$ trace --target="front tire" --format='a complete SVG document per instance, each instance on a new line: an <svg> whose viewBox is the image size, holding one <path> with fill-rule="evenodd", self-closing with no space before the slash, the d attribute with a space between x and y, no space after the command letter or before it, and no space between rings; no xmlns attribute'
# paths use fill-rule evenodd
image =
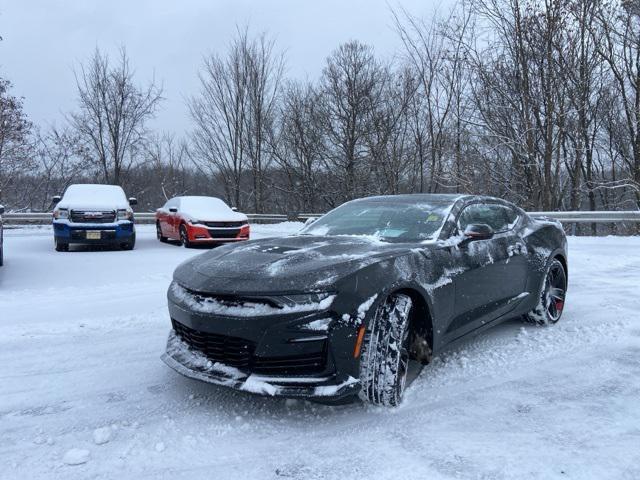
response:
<svg viewBox="0 0 640 480"><path fill-rule="evenodd" d="M187 248L191 248L192 244L189 240L188 235L185 224L181 224L179 230L180 240L180 244Z"/></svg>
<svg viewBox="0 0 640 480"><path fill-rule="evenodd" d="M526 315L527 321L540 325L556 324L560 319L564 308L567 284L567 278L565 269L562 263L555 257L548 267L543 280L538 303L534 309Z"/></svg>
<svg viewBox="0 0 640 480"><path fill-rule="evenodd" d="M135 234L134 234L129 241L122 244L121 245L122 250L133 250L135 246L136 239Z"/></svg>
<svg viewBox="0 0 640 480"><path fill-rule="evenodd" d="M55 250L58 252L68 252L69 250L69 244L64 242L58 241L60 240L55 240Z"/></svg>
<svg viewBox="0 0 640 480"><path fill-rule="evenodd" d="M406 294L395 294L388 297L378 308L366 331L361 354L360 379L362 387L360 395L363 400L374 405L391 406L396 406L400 404L405 389L410 357L410 314L412 307L412 299Z"/></svg>

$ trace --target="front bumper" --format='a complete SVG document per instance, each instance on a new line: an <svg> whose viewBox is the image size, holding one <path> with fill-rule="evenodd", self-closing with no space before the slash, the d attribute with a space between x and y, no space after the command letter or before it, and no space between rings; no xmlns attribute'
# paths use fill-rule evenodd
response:
<svg viewBox="0 0 640 480"><path fill-rule="evenodd" d="M250 230L248 225L244 227L234 228L211 228L197 224L189 224L187 227L187 235L191 243L223 243L243 241L249 240L249 236Z"/></svg>
<svg viewBox="0 0 640 480"><path fill-rule="evenodd" d="M330 309L284 313L253 314L247 315L232 310L225 314L206 312L192 306L178 290L169 287L168 306L173 328L169 337L166 352L162 357L165 363L183 375L203 381L254 393L287 397L300 397L330 402L355 395L359 390L359 360L352 355L358 329Z"/></svg>
<svg viewBox="0 0 640 480"><path fill-rule="evenodd" d="M342 382L337 382L335 374L325 377L295 377L259 375L252 373L248 373L221 363L212 361L199 352L192 349L176 335L173 329L169 334L166 351L161 357L165 364L184 376L209 383L232 388L238 390L256 394L289 398L303 398L332 401L352 396L358 393L360 386L359 381L351 376Z"/></svg>
<svg viewBox="0 0 640 480"><path fill-rule="evenodd" d="M105 245L125 243L131 241L135 234L135 228L133 222L127 221L121 221L116 223L94 224L73 223L66 220L55 220L53 223L54 235L56 241L69 244ZM87 238L87 232L100 232L100 238L94 239Z"/></svg>

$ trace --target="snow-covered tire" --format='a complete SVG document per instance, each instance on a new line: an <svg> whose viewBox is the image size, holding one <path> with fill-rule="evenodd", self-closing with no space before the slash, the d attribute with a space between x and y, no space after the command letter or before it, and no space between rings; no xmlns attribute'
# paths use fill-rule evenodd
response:
<svg viewBox="0 0 640 480"><path fill-rule="evenodd" d="M548 325L557 323L560 319L564 308L567 284L566 272L562 263L556 258L552 259L547 268L540 290L538 302L535 308L530 312L525 317L528 322L540 325Z"/></svg>
<svg viewBox="0 0 640 480"><path fill-rule="evenodd" d="M359 396L365 401L374 405L391 406L396 406L400 404L404 392L409 364L410 328L410 314L412 306L412 300L407 294L392 294L377 309L365 334L361 355L360 380L362 388Z"/></svg>

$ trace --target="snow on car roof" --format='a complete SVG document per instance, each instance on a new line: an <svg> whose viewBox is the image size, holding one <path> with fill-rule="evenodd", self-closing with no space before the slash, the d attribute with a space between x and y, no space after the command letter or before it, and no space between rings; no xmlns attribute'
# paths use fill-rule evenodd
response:
<svg viewBox="0 0 640 480"><path fill-rule="evenodd" d="M222 200L216 197L200 196L183 196L179 197L180 203L180 212L196 219L203 220L234 221L244 221L247 219L246 215L234 211Z"/></svg>
<svg viewBox="0 0 640 480"><path fill-rule="evenodd" d="M217 211L232 211L230 207L225 202L218 198L205 196L181 196L180 199L180 207L186 210L191 209L197 209Z"/></svg>
<svg viewBox="0 0 640 480"><path fill-rule="evenodd" d="M73 184L67 188L61 201L58 206L65 208L128 208L129 204L124 191L120 186L99 184Z"/></svg>

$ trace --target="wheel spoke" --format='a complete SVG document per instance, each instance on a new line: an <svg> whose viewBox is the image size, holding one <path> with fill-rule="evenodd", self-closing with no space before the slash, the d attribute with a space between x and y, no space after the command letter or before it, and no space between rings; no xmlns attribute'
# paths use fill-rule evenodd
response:
<svg viewBox="0 0 640 480"><path fill-rule="evenodd" d="M563 289L556 287L555 287L551 289L550 293L550 297L555 300L564 300L565 295L565 291Z"/></svg>

